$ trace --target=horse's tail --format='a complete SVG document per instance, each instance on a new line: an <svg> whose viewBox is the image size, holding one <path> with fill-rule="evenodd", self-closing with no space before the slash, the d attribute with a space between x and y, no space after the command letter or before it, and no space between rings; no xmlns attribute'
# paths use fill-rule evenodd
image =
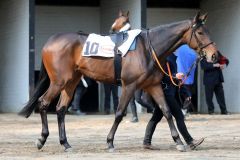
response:
<svg viewBox="0 0 240 160"><path fill-rule="evenodd" d="M42 96L49 86L50 82L48 75L45 68L44 64L42 63L40 72L39 76L39 80L38 84L35 89L33 96L30 98L28 102L24 107L19 113L19 115L23 116L27 118L28 118L37 106L37 103L40 96Z"/></svg>

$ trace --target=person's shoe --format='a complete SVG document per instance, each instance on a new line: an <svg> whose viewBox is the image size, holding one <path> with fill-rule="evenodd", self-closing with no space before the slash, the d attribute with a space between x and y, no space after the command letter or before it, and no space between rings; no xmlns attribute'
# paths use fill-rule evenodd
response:
<svg viewBox="0 0 240 160"><path fill-rule="evenodd" d="M181 152L186 152L186 147L182 144L183 145L180 144L178 145L176 145L176 149Z"/></svg>
<svg viewBox="0 0 240 160"><path fill-rule="evenodd" d="M227 111L224 112L221 112L222 115L230 115L232 114Z"/></svg>
<svg viewBox="0 0 240 160"><path fill-rule="evenodd" d="M137 117L133 117L131 121L133 123L135 123L139 121Z"/></svg>
<svg viewBox="0 0 240 160"><path fill-rule="evenodd" d="M86 113L79 111L81 110L76 110L70 109L69 112L69 114L74 115L86 115Z"/></svg>
<svg viewBox="0 0 240 160"><path fill-rule="evenodd" d="M152 150L160 150L160 148L153 146L150 144L143 144L143 148L145 149Z"/></svg>
<svg viewBox="0 0 240 160"><path fill-rule="evenodd" d="M209 111L208 113L209 115L213 115L216 114L212 111Z"/></svg>
<svg viewBox="0 0 240 160"><path fill-rule="evenodd" d="M110 111L105 111L104 113L105 115L109 115L110 113Z"/></svg>
<svg viewBox="0 0 240 160"><path fill-rule="evenodd" d="M147 108L147 113L153 113L154 112L154 108L153 107L151 108Z"/></svg>
<svg viewBox="0 0 240 160"><path fill-rule="evenodd" d="M204 138L201 138L198 140L193 139L188 145L191 150L193 150L198 146L204 141Z"/></svg>

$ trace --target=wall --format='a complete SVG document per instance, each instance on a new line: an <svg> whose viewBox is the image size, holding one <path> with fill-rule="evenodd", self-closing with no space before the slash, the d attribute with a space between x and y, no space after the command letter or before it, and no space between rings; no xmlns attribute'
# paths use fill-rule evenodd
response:
<svg viewBox="0 0 240 160"><path fill-rule="evenodd" d="M174 22L188 19L194 17L194 16L197 12L197 9L188 9L166 8L147 8L147 27L152 27L160 25Z"/></svg>
<svg viewBox="0 0 240 160"><path fill-rule="evenodd" d="M219 50L230 59L230 66L223 70L223 72L225 81L224 86L227 107L230 112L240 112L240 106L239 108L240 100L239 96L240 94L240 87L239 83L240 81L239 58L240 44L239 46L240 38L240 32L239 28L240 24L240 0L210 0L212 1L205 0L201 0L201 10L208 12L208 19L207 24L213 41L215 41ZM207 111L207 107L205 103L205 99L204 88L203 84L201 84L201 96L200 94L201 102L201 111L205 112ZM219 111L218 105L215 105L216 110Z"/></svg>
<svg viewBox="0 0 240 160"><path fill-rule="evenodd" d="M17 0L0 0L0 19L1 23L0 28L0 47L1 53L0 64L1 68L0 77L0 112L16 112L20 110L27 101L29 97L29 42L29 1L27 0L15 1Z"/></svg>
<svg viewBox="0 0 240 160"><path fill-rule="evenodd" d="M35 58L35 70L39 70L40 69L41 61L41 50L43 46L51 35L62 32L72 32L83 31L89 33L100 33L100 16L99 7L85 7L61 6L63 7L57 6L36 6L35 27L35 40L36 38L35 45L36 49Z"/></svg>
<svg viewBox="0 0 240 160"><path fill-rule="evenodd" d="M129 1L115 0L110 1L108 0L101 0L101 5L100 3L101 9L101 19L100 17L101 23L101 32L106 34L107 33L108 33L110 28L113 23L114 20L118 17L118 13L120 9L125 13L127 12L125 11L130 11L130 21L133 29L136 28L141 28L141 0L133 0Z"/></svg>

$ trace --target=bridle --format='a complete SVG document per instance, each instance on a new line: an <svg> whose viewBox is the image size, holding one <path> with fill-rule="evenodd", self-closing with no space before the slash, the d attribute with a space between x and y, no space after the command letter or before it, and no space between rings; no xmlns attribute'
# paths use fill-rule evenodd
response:
<svg viewBox="0 0 240 160"><path fill-rule="evenodd" d="M149 30L147 30L147 40L149 48L149 51L151 55L155 61L158 65L162 72L169 77L173 85L178 86L180 88L182 84L183 84L190 74L191 70L204 58L206 57L206 52L202 50L215 42L212 41L206 44L202 44L200 40L199 39L196 34L196 30L201 26L205 24L204 20L203 22L202 20L201 22L197 24L194 24L188 29L192 28L192 31L190 39L188 45L190 45L193 35L196 40L198 46L196 47L198 48L197 50L199 54L198 58L195 61L191 66L181 82L182 83L176 84L173 79L177 77L173 77L171 72L170 67L168 63L167 64L168 73L164 70L161 64L158 59L155 51L151 43L151 41L149 37Z"/></svg>
<svg viewBox="0 0 240 160"><path fill-rule="evenodd" d="M203 49L212 44L216 44L212 41L210 41L210 42L206 44L202 44L200 40L199 39L196 34L196 30L200 27L205 24L205 21L200 21L199 23L195 24L194 24L190 27L192 30L191 36L188 44L190 46L192 39L193 35L197 43L197 46L198 50L197 48L200 58L201 56L201 59L205 57L206 57L206 53L207 52L203 51Z"/></svg>

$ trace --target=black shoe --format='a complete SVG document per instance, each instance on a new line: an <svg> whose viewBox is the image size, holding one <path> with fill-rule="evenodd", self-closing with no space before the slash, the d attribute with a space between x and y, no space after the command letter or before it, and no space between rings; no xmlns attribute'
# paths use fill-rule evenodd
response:
<svg viewBox="0 0 240 160"><path fill-rule="evenodd" d="M155 111L152 109L147 109L147 113L153 113Z"/></svg>
<svg viewBox="0 0 240 160"><path fill-rule="evenodd" d="M208 113L209 115L213 115L216 114L212 111L209 111Z"/></svg>
<svg viewBox="0 0 240 160"><path fill-rule="evenodd" d="M152 150L160 150L160 148L153 146L150 144L143 144L143 148L145 149Z"/></svg>
<svg viewBox="0 0 240 160"><path fill-rule="evenodd" d="M139 121L137 117L133 117L131 121L133 123L135 123Z"/></svg>
<svg viewBox="0 0 240 160"><path fill-rule="evenodd" d="M193 150L198 146L204 141L204 138L201 138L198 140L193 139L188 145L189 146L191 150Z"/></svg>
<svg viewBox="0 0 240 160"><path fill-rule="evenodd" d="M105 115L109 115L110 113L110 111L105 111L104 113Z"/></svg>
<svg viewBox="0 0 240 160"><path fill-rule="evenodd" d="M69 109L69 114L74 115L86 115L86 113L82 112L79 110L77 110Z"/></svg>
<svg viewBox="0 0 240 160"><path fill-rule="evenodd" d="M226 111L225 112L221 112L222 115L230 115L232 114Z"/></svg>

